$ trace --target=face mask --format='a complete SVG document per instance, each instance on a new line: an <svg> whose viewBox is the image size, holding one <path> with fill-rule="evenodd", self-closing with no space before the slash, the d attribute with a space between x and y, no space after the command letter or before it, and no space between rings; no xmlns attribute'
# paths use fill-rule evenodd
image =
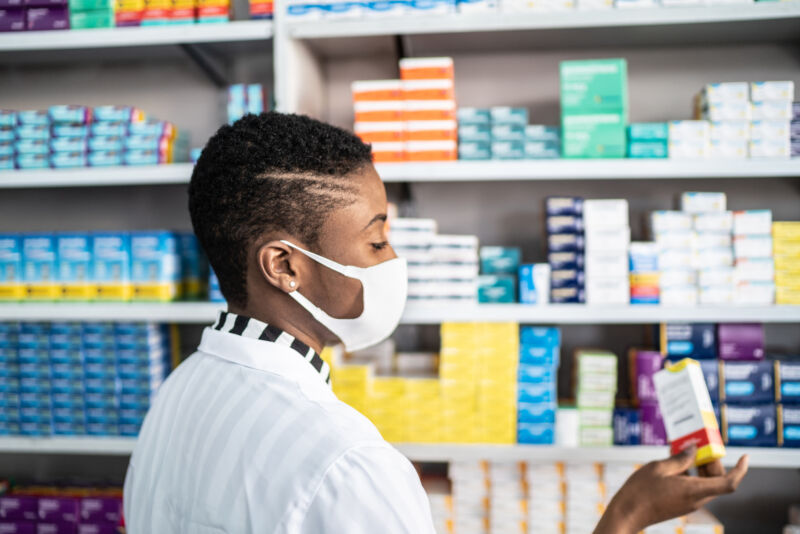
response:
<svg viewBox="0 0 800 534"><path fill-rule="evenodd" d="M363 293L363 310L360 316L354 319L340 319L332 317L312 303L297 290L288 294L305 309L310 312L315 319L327 328L341 340L347 351L356 351L376 344L390 336L398 325L405 306L407 291L407 266L405 258L395 258L367 268L352 266L345 266L299 247L282 239L283 243L301 252L324 266L350 278L358 279L362 283Z"/></svg>

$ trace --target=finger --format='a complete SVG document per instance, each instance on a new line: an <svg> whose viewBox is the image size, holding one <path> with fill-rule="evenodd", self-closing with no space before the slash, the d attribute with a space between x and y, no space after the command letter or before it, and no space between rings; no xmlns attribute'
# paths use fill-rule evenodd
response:
<svg viewBox="0 0 800 534"><path fill-rule="evenodd" d="M747 472L749 459L747 455L743 455L739 460L734 468L724 476L720 476L707 478L694 477L686 481L691 484L693 497L697 500L705 499L709 497L713 497L733 492L737 489L741 481Z"/></svg>
<svg viewBox="0 0 800 534"><path fill-rule="evenodd" d="M679 453L674 455L669 458L658 463L661 469L665 474L670 475L682 473L688 470L694 465L696 452L696 447L693 445Z"/></svg>
<svg viewBox="0 0 800 534"><path fill-rule="evenodd" d="M712 462L698 467L698 473L701 477L705 477L724 476L726 473L725 469L722 465L721 461L717 460Z"/></svg>

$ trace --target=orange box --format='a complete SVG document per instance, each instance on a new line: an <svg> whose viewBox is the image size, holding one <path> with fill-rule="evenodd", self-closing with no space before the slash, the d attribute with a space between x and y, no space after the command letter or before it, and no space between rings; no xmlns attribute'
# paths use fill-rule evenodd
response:
<svg viewBox="0 0 800 534"><path fill-rule="evenodd" d="M454 70L453 59L449 57L433 57L431 58L404 58L399 61L400 72L402 80L419 80L442 79L454 79Z"/></svg>
<svg viewBox="0 0 800 534"><path fill-rule="evenodd" d="M372 146L373 161L377 163L382 163L401 162L405 161L405 143L399 142L393 142L389 143L373 143Z"/></svg>
<svg viewBox="0 0 800 534"><path fill-rule="evenodd" d="M456 110L456 104L454 100L407 100L405 104L404 120L408 121L423 120L456 120L457 115Z"/></svg>
<svg viewBox="0 0 800 534"><path fill-rule="evenodd" d="M373 101L355 102L354 106L355 122L367 122L376 121L380 122L403 121L406 104L401 100L392 100L388 101Z"/></svg>
<svg viewBox="0 0 800 534"><path fill-rule="evenodd" d="M453 120L445 120L443 121L409 121L405 123L406 127L408 141L457 141L457 123Z"/></svg>
<svg viewBox="0 0 800 534"><path fill-rule="evenodd" d="M438 80L411 80L402 82L403 98L408 101L415 100L455 100L454 83L452 79L440 79Z"/></svg>
<svg viewBox="0 0 800 534"><path fill-rule="evenodd" d="M405 126L403 122L356 122L354 125L354 133L366 143L403 142L406 138Z"/></svg>
<svg viewBox="0 0 800 534"><path fill-rule="evenodd" d="M273 2L250 2L250 15L257 15L272 14L274 11L274 6Z"/></svg>
<svg viewBox="0 0 800 534"><path fill-rule="evenodd" d="M405 144L406 156L406 161L416 161L420 162L427 161L448 161L457 160L457 143L454 141L410 141Z"/></svg>
<svg viewBox="0 0 800 534"><path fill-rule="evenodd" d="M229 15L229 6L201 6L197 8L197 18L206 17L212 17L225 16Z"/></svg>
<svg viewBox="0 0 800 534"><path fill-rule="evenodd" d="M403 86L401 80L375 80L371 81L354 81L351 86L354 102L373 101L379 101L402 100L403 96Z"/></svg>
<svg viewBox="0 0 800 534"><path fill-rule="evenodd" d="M187 8L172 8L170 19L194 19L195 15L195 8L191 7Z"/></svg>

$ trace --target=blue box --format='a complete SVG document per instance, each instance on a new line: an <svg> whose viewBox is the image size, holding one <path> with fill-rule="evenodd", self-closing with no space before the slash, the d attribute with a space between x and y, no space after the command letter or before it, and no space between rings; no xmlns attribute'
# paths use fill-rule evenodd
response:
<svg viewBox="0 0 800 534"><path fill-rule="evenodd" d="M614 445L641 445L641 423L639 410L628 408L616 408L613 414L614 440Z"/></svg>
<svg viewBox="0 0 800 534"><path fill-rule="evenodd" d="M720 403L720 391L719 387L720 383L720 361L715 359L713 360L700 360L699 363L704 376L712 403Z"/></svg>
<svg viewBox="0 0 800 534"><path fill-rule="evenodd" d="M678 324L661 324L659 329L660 349L662 353L669 358L680 359L686 357L697 359L711 359L717 357L716 325L712 324L689 324L682 323Z"/></svg>
<svg viewBox="0 0 800 534"><path fill-rule="evenodd" d="M650 122L648 123L631 123L628 127L628 138L632 140L644 140L648 141L657 140L665 142L669 140L669 130L668 123L664 122Z"/></svg>
<svg viewBox="0 0 800 534"><path fill-rule="evenodd" d="M457 118L459 127L466 125L484 125L488 127L491 122L491 114L489 108L481 108L463 107L457 109Z"/></svg>
<svg viewBox="0 0 800 534"><path fill-rule="evenodd" d="M87 138L83 137L54 137L50 139L50 150L53 152L78 152L83 153L88 150Z"/></svg>
<svg viewBox="0 0 800 534"><path fill-rule="evenodd" d="M525 126L525 136L526 142L538 142L540 141L549 142L560 146L561 136L561 130L559 126L550 126L544 125L530 124Z"/></svg>
<svg viewBox="0 0 800 534"><path fill-rule="evenodd" d="M163 382L166 375L164 375L139 378L120 378L121 392L125 394L144 394L156 391Z"/></svg>
<svg viewBox="0 0 800 534"><path fill-rule="evenodd" d="M12 110L0 110L0 128L14 128L17 124L17 113Z"/></svg>
<svg viewBox="0 0 800 534"><path fill-rule="evenodd" d="M94 122L133 122L135 118L138 121L144 119L142 112L130 106L103 105L103 106L94 107Z"/></svg>
<svg viewBox="0 0 800 534"><path fill-rule="evenodd" d="M772 361L754 361L752 362L722 362L721 368L720 391L720 401L730 404L736 404L767 403L775 401L774 375L774 366Z"/></svg>
<svg viewBox="0 0 800 534"><path fill-rule="evenodd" d="M119 363L117 366L117 372L119 377L124 382L130 379L139 381L143 381L151 378L155 379L160 378L162 379L167 376L167 370L163 359L147 365L143 365L139 363Z"/></svg>
<svg viewBox="0 0 800 534"><path fill-rule="evenodd" d="M117 394L120 389L120 384L118 380L111 380L103 378L85 378L84 382L85 392L87 393L87 403L90 398L88 394L113 395Z"/></svg>
<svg viewBox="0 0 800 534"><path fill-rule="evenodd" d="M84 367L82 363L51 363L50 368L51 375L53 379L73 379L79 381L83 379L84 371Z"/></svg>
<svg viewBox="0 0 800 534"><path fill-rule="evenodd" d="M793 404L800 403L800 361L775 361L776 401L787 404Z"/></svg>
<svg viewBox="0 0 800 534"><path fill-rule="evenodd" d="M566 287L562 288L551 288L550 302L556 304L578 304L585 303L585 289L580 287Z"/></svg>
<svg viewBox="0 0 800 534"><path fill-rule="evenodd" d="M81 422L75 422L53 421L53 435L75 436L86 435L86 425Z"/></svg>
<svg viewBox="0 0 800 534"><path fill-rule="evenodd" d="M800 406L790 405L778 405L779 417L779 445L786 447L800 447Z"/></svg>
<svg viewBox="0 0 800 534"><path fill-rule="evenodd" d="M554 443L555 435L555 428L554 424L544 423L533 423L519 422L517 428L517 439L518 443L526 444L549 445Z"/></svg>
<svg viewBox="0 0 800 534"><path fill-rule="evenodd" d="M92 406L86 406L85 415L87 421L95 423L117 423L119 419L119 410L112 408Z"/></svg>
<svg viewBox="0 0 800 534"><path fill-rule="evenodd" d="M569 252L552 252L548 254L548 262L552 270L571 269L584 269L585 263L585 257L583 252L567 251Z"/></svg>
<svg viewBox="0 0 800 534"><path fill-rule="evenodd" d="M528 123L528 110L525 108L518 108L502 106L496 106L489 109L492 125L515 125L522 126L524 133L524 128Z"/></svg>
<svg viewBox="0 0 800 534"><path fill-rule="evenodd" d="M124 137L128 135L129 123L126 121L104 121L102 122L95 122L90 125L90 133L92 137Z"/></svg>
<svg viewBox="0 0 800 534"><path fill-rule="evenodd" d="M53 124L51 130L52 136L55 138L63 137L76 138L88 138L90 131L90 126L85 124Z"/></svg>
<svg viewBox="0 0 800 534"><path fill-rule="evenodd" d="M560 269L551 271L551 289L568 288L583 288L585 285L585 272L581 269Z"/></svg>
<svg viewBox="0 0 800 534"><path fill-rule="evenodd" d="M84 409L86 404L83 395L83 391L77 393L59 392L54 392L51 396L51 401L53 408L76 408Z"/></svg>
<svg viewBox="0 0 800 534"><path fill-rule="evenodd" d="M533 141L525 139L524 148L525 159L557 159L561 157L561 147L559 142L553 141Z"/></svg>
<svg viewBox="0 0 800 534"><path fill-rule="evenodd" d="M87 391L84 396L84 399L86 408L97 408L105 410L117 410L120 405L119 397L116 391L111 393L96 392L96 393Z"/></svg>
<svg viewBox="0 0 800 534"><path fill-rule="evenodd" d="M212 269L210 269L209 276L209 300L212 302L225 302L225 298L221 291L218 278Z"/></svg>
<svg viewBox="0 0 800 534"><path fill-rule="evenodd" d="M0 422L0 435L6 435L4 436L13 435L20 435L21 431L19 422L15 421L14 422L8 421L10 422Z"/></svg>
<svg viewBox="0 0 800 534"><path fill-rule="evenodd" d="M559 215L565 215L582 216L583 212L583 198L579 197L555 196L545 198L546 216Z"/></svg>
<svg viewBox="0 0 800 534"><path fill-rule="evenodd" d="M521 259L521 250L516 247L485 246L480 248L481 273L486 274L516 274L518 270Z"/></svg>
<svg viewBox="0 0 800 534"><path fill-rule="evenodd" d="M90 107L75 105L54 105L49 108L48 113L51 123L82 124L87 123L91 121L92 111Z"/></svg>
<svg viewBox="0 0 800 534"><path fill-rule="evenodd" d="M124 436L131 437L137 437L141 428L141 425L129 424L119 424L119 435Z"/></svg>
<svg viewBox="0 0 800 534"><path fill-rule="evenodd" d="M502 141L517 142L525 143L525 125L510 123L493 123L490 130L491 136L491 141L496 142Z"/></svg>
<svg viewBox="0 0 800 534"><path fill-rule="evenodd" d="M95 151L109 151L120 152L124 150L125 146L123 136L107 135L101 136L94 136L88 139L88 150Z"/></svg>
<svg viewBox="0 0 800 534"><path fill-rule="evenodd" d="M515 275L499 274L497 275L480 275L478 278L478 303L514 303L516 292L516 279Z"/></svg>
<svg viewBox="0 0 800 534"><path fill-rule="evenodd" d="M31 362L27 361L23 363L21 362L19 366L19 375L20 379L39 378L49 379L50 375L50 366L47 361Z"/></svg>
<svg viewBox="0 0 800 534"><path fill-rule="evenodd" d="M119 396L119 407L122 409L133 409L148 410L156 396L156 392L151 392L149 393L124 393Z"/></svg>
<svg viewBox="0 0 800 534"><path fill-rule="evenodd" d="M669 148L666 141L629 141L627 147L627 157L632 158L640 158L644 159L653 158L667 158L669 154Z"/></svg>
<svg viewBox="0 0 800 534"><path fill-rule="evenodd" d="M489 144L492 140L492 130L488 123L486 124L458 124L458 137L459 143L468 142L477 142Z"/></svg>
<svg viewBox="0 0 800 534"><path fill-rule="evenodd" d="M526 347L559 348L561 343L560 329L555 327L524 326L520 328L520 345ZM521 352L521 360L522 358L522 350Z"/></svg>
<svg viewBox="0 0 800 534"><path fill-rule="evenodd" d="M539 384L556 384L557 377L554 365L540 365L520 362L518 366L518 381L521 382Z"/></svg>
<svg viewBox="0 0 800 534"><path fill-rule="evenodd" d="M84 390L83 379L82 375L70 377L66 376L54 377L50 380L51 393L76 394Z"/></svg>
<svg viewBox="0 0 800 534"><path fill-rule="evenodd" d="M50 138L50 130L48 125L23 125L16 128L16 136L18 140L44 141L49 145L47 142Z"/></svg>
<svg viewBox="0 0 800 534"><path fill-rule="evenodd" d="M93 364L114 363L116 359L116 353L113 344L109 346L97 347L87 347L83 349L84 362L87 364Z"/></svg>
<svg viewBox="0 0 800 534"><path fill-rule="evenodd" d="M46 364L50 362L48 346L44 345L43 347L30 347L20 346L17 353L20 364L31 363L39 364L40 363Z"/></svg>
<svg viewBox="0 0 800 534"><path fill-rule="evenodd" d="M27 293L27 298L35 300L56 300L59 295L58 286L56 282L57 274L57 255L56 240L54 236L43 234L31 234L22 237L23 276Z"/></svg>
<svg viewBox="0 0 800 534"><path fill-rule="evenodd" d="M87 422L86 427L86 435L107 436L114 436L119 435L119 425L116 423Z"/></svg>
<svg viewBox="0 0 800 534"><path fill-rule="evenodd" d="M95 379L114 380L117 376L117 366L113 360L105 360L101 362L85 362L84 367L85 377L88 378Z"/></svg>
<svg viewBox="0 0 800 534"><path fill-rule="evenodd" d="M98 167L119 166L124 164L124 157L122 151L110 150L89 151L87 158L88 165L92 167Z"/></svg>
<svg viewBox="0 0 800 534"><path fill-rule="evenodd" d="M16 146L14 142L10 141L0 141L0 156L7 157L14 156L16 152Z"/></svg>
<svg viewBox="0 0 800 534"><path fill-rule="evenodd" d="M723 434L726 445L733 446L752 447L761 446L766 447L778 445L778 426L776 406L772 404L758 405L733 405L725 404L722 409L723 425Z"/></svg>
<svg viewBox="0 0 800 534"><path fill-rule="evenodd" d="M203 252L196 236L192 233L181 233L179 235L181 266L182 290L182 298L188 300L198 300L203 298L207 292L208 274L208 261Z"/></svg>
<svg viewBox="0 0 800 534"><path fill-rule="evenodd" d="M20 236L7 234L0 234L0 301L14 301L23 299L25 295L23 281L22 241Z"/></svg>
<svg viewBox="0 0 800 534"><path fill-rule="evenodd" d="M51 400L50 392L29 392L20 392L18 396L20 407L35 407L50 406Z"/></svg>
<svg viewBox="0 0 800 534"><path fill-rule="evenodd" d="M491 143L482 141L459 141L458 148L458 157L462 160L490 160L492 156L491 147Z"/></svg>
<svg viewBox="0 0 800 534"><path fill-rule="evenodd" d="M52 408L52 416L54 421L69 422L82 422L86 419L83 407L77 406L60 406Z"/></svg>
<svg viewBox="0 0 800 534"><path fill-rule="evenodd" d="M543 383L539 384L531 383L518 383L517 389L518 397L518 403L557 403L556 385L552 383Z"/></svg>
<svg viewBox="0 0 800 534"><path fill-rule="evenodd" d="M548 235L548 253L561 252L582 252L585 247L585 241L583 235L578 233L561 233L557 234L552 234Z"/></svg>
<svg viewBox="0 0 800 534"><path fill-rule="evenodd" d="M550 270L548 264L526 264L520 266L518 271L519 302L526 304L545 304L547 300L545 296L545 302L539 302L540 298L537 292L537 280L546 279L547 281L544 288L539 288L543 291L549 288ZM544 268L544 272L540 271Z"/></svg>
<svg viewBox="0 0 800 534"><path fill-rule="evenodd" d="M546 219L546 229L549 234L560 234L564 233L573 234L581 234L584 230L583 215L548 215Z"/></svg>
<svg viewBox="0 0 800 534"><path fill-rule="evenodd" d="M90 236L85 234L62 234L57 237L58 259L58 280L61 287L62 298L70 300L90 300L96 291L92 283L93 279L92 240Z"/></svg>
<svg viewBox="0 0 800 534"><path fill-rule="evenodd" d="M21 421L19 427L19 434L27 436L48 436L52 434L52 423L49 421Z"/></svg>
<svg viewBox="0 0 800 534"><path fill-rule="evenodd" d="M524 143L523 141L492 141L491 146L492 159L503 160L519 160L525 158Z"/></svg>
<svg viewBox="0 0 800 534"><path fill-rule="evenodd" d="M97 285L97 300L105 300L126 301L130 299L132 293L131 276L131 248L130 235L126 233L100 233L92 235L94 265L93 272L95 281Z"/></svg>
<svg viewBox="0 0 800 534"><path fill-rule="evenodd" d="M557 405L554 403L519 403L517 407L518 421L528 423L545 423L554 424L556 415Z"/></svg>
<svg viewBox="0 0 800 534"><path fill-rule="evenodd" d="M156 232L136 232L131 235L131 278L133 286L133 300L162 301L174 300L179 294L181 278L180 271L181 260L178 251L178 241L175 234L167 231Z"/></svg>
<svg viewBox="0 0 800 534"><path fill-rule="evenodd" d="M50 168L50 155L49 154L17 154L15 161L16 167L20 169L39 169Z"/></svg>
<svg viewBox="0 0 800 534"><path fill-rule="evenodd" d="M14 151L21 156L26 155L50 155L50 144L48 139L40 139L27 138L23 139L20 139L14 143Z"/></svg>
<svg viewBox="0 0 800 534"><path fill-rule="evenodd" d="M16 133L16 128L0 127L0 141L7 142L13 142L17 140Z"/></svg>

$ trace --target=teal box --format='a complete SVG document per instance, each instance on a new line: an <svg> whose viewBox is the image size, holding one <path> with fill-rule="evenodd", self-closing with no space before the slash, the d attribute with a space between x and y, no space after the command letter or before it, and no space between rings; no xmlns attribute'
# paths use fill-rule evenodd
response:
<svg viewBox="0 0 800 534"><path fill-rule="evenodd" d="M648 123L631 123L628 127L628 136L630 140L654 141L658 140L667 143L669 139L669 132L668 123L664 122L652 122Z"/></svg>
<svg viewBox="0 0 800 534"><path fill-rule="evenodd" d="M92 136L115 136L119 137L128 135L129 123L126 121L119 120L115 121L110 121L94 122L90 127Z"/></svg>
<svg viewBox="0 0 800 534"><path fill-rule="evenodd" d="M560 65L560 95L562 116L579 114L621 113L626 123L628 107L627 64L625 59L600 59L596 60L562 61Z"/></svg>
<svg viewBox="0 0 800 534"><path fill-rule="evenodd" d="M626 134L625 121L623 115L619 113L606 113L608 114L585 115L567 115L563 117L563 156L567 158L623 158L626 154Z"/></svg>
<svg viewBox="0 0 800 534"><path fill-rule="evenodd" d="M16 132L16 128L8 127L0 127L0 141L15 141L17 138Z"/></svg>
<svg viewBox="0 0 800 534"><path fill-rule="evenodd" d="M181 260L178 251L178 240L176 234L166 231L155 232L136 232L131 234L131 278L135 299L148 300L174 300L179 293Z"/></svg>
<svg viewBox="0 0 800 534"><path fill-rule="evenodd" d="M88 149L94 151L120 151L124 149L124 142L122 136L112 136L108 135L106 136L95 136L89 139L88 144Z"/></svg>
<svg viewBox="0 0 800 534"><path fill-rule="evenodd" d="M94 280L97 285L97 298L101 300L129 300L131 292L130 257L130 235L126 233L98 233L92 235L93 269Z"/></svg>
<svg viewBox="0 0 800 534"><path fill-rule="evenodd" d="M101 150L99 151L90 151L87 158L89 166L95 167L114 166L118 166L123 164L123 154L121 151L107 150Z"/></svg>
<svg viewBox="0 0 800 534"><path fill-rule="evenodd" d="M10 110L0 110L0 128L8 128L13 127L17 125L17 112Z"/></svg>
<svg viewBox="0 0 800 534"><path fill-rule="evenodd" d="M525 137L526 141L547 141L560 144L561 138L561 128L557 126L537 125L525 125Z"/></svg>
<svg viewBox="0 0 800 534"><path fill-rule="evenodd" d="M50 123L48 112L45 110L22 110L16 112L17 120L20 126L27 125L42 126L40 125L48 126Z"/></svg>
<svg viewBox="0 0 800 534"><path fill-rule="evenodd" d="M26 138L20 139L15 143L15 149L18 155L49 155L50 151L50 145L48 139L39 139Z"/></svg>
<svg viewBox="0 0 800 534"><path fill-rule="evenodd" d="M459 124L458 129L458 138L460 142L490 142L492 139L491 127L487 124L471 124L463 125Z"/></svg>
<svg viewBox="0 0 800 534"><path fill-rule="evenodd" d="M92 239L88 234L62 234L57 236L58 262L58 281L61 286L62 296L67 299L88 300L93 294L91 283L93 279L92 272Z"/></svg>
<svg viewBox="0 0 800 534"><path fill-rule="evenodd" d="M459 142L458 148L459 154L459 159L464 160L488 160L492 158L492 146L490 142Z"/></svg>
<svg viewBox="0 0 800 534"><path fill-rule="evenodd" d="M14 156L10 155L0 155L0 170L15 170L15 160Z"/></svg>
<svg viewBox="0 0 800 534"><path fill-rule="evenodd" d="M513 247L485 246L480 248L480 255L481 273L486 274L516 274L518 270L521 260L521 249Z"/></svg>
<svg viewBox="0 0 800 534"><path fill-rule="evenodd" d="M491 121L490 110L486 108L462 107L457 109L457 118L459 127L463 125L482 125L489 126Z"/></svg>
<svg viewBox="0 0 800 534"><path fill-rule="evenodd" d="M20 236L7 234L2 234L0 237L0 300L21 300L24 296L22 258L22 241Z"/></svg>
<svg viewBox="0 0 800 534"><path fill-rule="evenodd" d="M159 150L150 150L135 149L131 150L124 151L123 160L125 165L154 165L166 163L165 159Z"/></svg>
<svg viewBox="0 0 800 534"><path fill-rule="evenodd" d="M561 147L560 142L554 141L534 141L526 140L524 147L525 157L527 159L552 159L561 157Z"/></svg>
<svg viewBox="0 0 800 534"><path fill-rule="evenodd" d="M524 150L524 142L520 141L493 141L491 144L492 159L507 160L520 159L524 159L525 155Z"/></svg>
<svg viewBox="0 0 800 534"><path fill-rule="evenodd" d="M48 112L51 122L55 123L72 124L85 124L91 122L92 112L91 108L85 106L73 105L56 105L50 107Z"/></svg>
<svg viewBox="0 0 800 534"><path fill-rule="evenodd" d="M0 141L0 155L5 157L12 156L16 153L15 147L15 143L11 141Z"/></svg>
<svg viewBox="0 0 800 534"><path fill-rule="evenodd" d="M15 159L16 165L19 169L41 169L50 167L50 153L44 154L17 154Z"/></svg>
<svg viewBox="0 0 800 534"><path fill-rule="evenodd" d="M501 125L499 124L511 125L526 126L528 122L528 112L526 108L517 108L511 107L500 106L490 108L491 121L492 125Z"/></svg>
<svg viewBox="0 0 800 534"><path fill-rule="evenodd" d="M81 124L54 124L51 130L53 137L88 137L89 133L89 125Z"/></svg>
<svg viewBox="0 0 800 534"><path fill-rule="evenodd" d="M491 129L491 133L492 141L518 141L525 142L525 126L517 124L492 124Z"/></svg>
<svg viewBox="0 0 800 534"><path fill-rule="evenodd" d="M136 109L129 106L105 105L103 106L98 106L94 108L94 122L131 122L137 113Z"/></svg>
<svg viewBox="0 0 800 534"><path fill-rule="evenodd" d="M628 147L628 158L668 158L668 141L647 141L629 140Z"/></svg>
<svg viewBox="0 0 800 534"><path fill-rule="evenodd" d="M48 125L39 125L28 124L24 125L21 125L16 128L16 137L21 140L25 139L34 140L49 140L50 136L50 129Z"/></svg>
<svg viewBox="0 0 800 534"><path fill-rule="evenodd" d="M63 136L61 137L54 137L50 139L50 149L54 152L85 152L88 147L87 138L78 136L76 137L69 137Z"/></svg>
<svg viewBox="0 0 800 534"><path fill-rule="evenodd" d="M499 275L480 275L478 278L478 303L514 303L515 299L516 277L513 275L501 274Z"/></svg>
<svg viewBox="0 0 800 534"><path fill-rule="evenodd" d="M85 167L89 164L86 152L55 152L51 154L51 166L54 168L66 168Z"/></svg>

